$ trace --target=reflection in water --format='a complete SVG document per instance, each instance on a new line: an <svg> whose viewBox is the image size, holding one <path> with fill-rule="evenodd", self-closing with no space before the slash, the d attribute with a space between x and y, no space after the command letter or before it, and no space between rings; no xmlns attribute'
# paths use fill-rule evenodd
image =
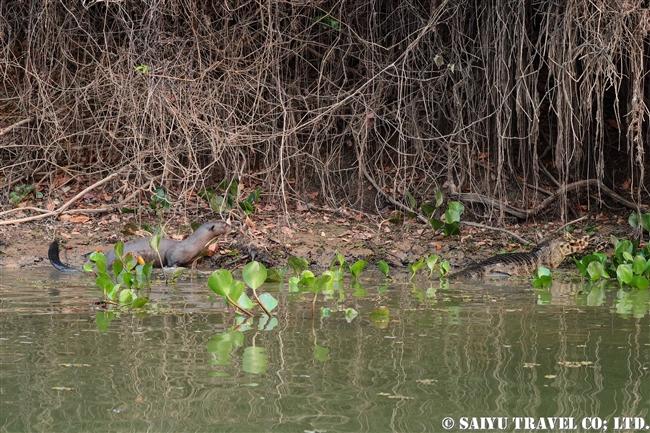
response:
<svg viewBox="0 0 650 433"><path fill-rule="evenodd" d="M443 417L574 417L578 423L584 417L638 416L650 422L650 318L636 306L627 313L620 308L621 293L602 289L594 303L581 286L553 285L543 303L530 288L499 285L426 290L395 282L381 295L367 282L364 298L347 294L341 305L361 312L350 324L337 308L338 295L322 304L332 309L331 317L311 319L311 296L277 294L281 303L273 323L235 319L207 290L203 284L170 287L156 302L162 307L175 307L177 312L146 315L123 313L103 321L87 306L98 296L71 279L43 284L25 283L0 286L0 323L2 356L0 362L0 429L10 432L29 431L281 431L362 431L373 432L440 431ZM391 321L386 329L378 329L367 318L377 305L388 305Z"/></svg>

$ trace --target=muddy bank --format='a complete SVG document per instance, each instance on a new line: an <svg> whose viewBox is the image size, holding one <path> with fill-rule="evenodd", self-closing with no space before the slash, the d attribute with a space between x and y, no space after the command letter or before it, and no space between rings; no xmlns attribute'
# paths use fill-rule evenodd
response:
<svg viewBox="0 0 650 433"><path fill-rule="evenodd" d="M461 225L461 235L448 237L433 232L431 227L414 220L397 225L361 214L347 214L328 212L293 212L288 219L259 208L248 220L239 222L240 228L220 237L211 250L212 256L203 258L196 264L199 269L235 268L249 261L251 256L271 267L283 266L289 256L306 257L314 269L327 268L337 249L350 261L362 259L372 264L383 259L396 268L403 266L433 252L455 265L462 267L500 252L513 252L527 250L517 239L505 233L488 229ZM62 260L73 266L81 267L85 260L85 255L97 249L106 252L119 240L128 240L144 234L124 229L129 224L156 226L156 218L144 219L132 215L107 214L102 216L65 217L64 221L51 219L5 226L0 226L0 267L19 268L48 264L47 255L48 244L56 237L65 245L61 255ZM598 214L575 224L576 235L584 233L586 227L593 227L594 234L584 255L595 251L608 251L611 247L610 236L629 237L633 234L625 216ZM538 241L554 235L563 224L559 222L527 222L506 227L519 236L532 241ZM214 214L207 214L167 219L167 236L176 239L182 239L191 233L190 224L218 220ZM564 266L571 265L570 261L565 261Z"/></svg>

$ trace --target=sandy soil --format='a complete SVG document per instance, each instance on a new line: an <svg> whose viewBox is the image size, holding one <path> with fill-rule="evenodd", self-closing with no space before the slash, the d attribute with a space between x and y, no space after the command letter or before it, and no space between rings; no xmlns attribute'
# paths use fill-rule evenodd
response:
<svg viewBox="0 0 650 433"><path fill-rule="evenodd" d="M287 220L272 206L259 205L248 221L240 221L241 228L219 238L213 256L201 259L197 266L205 270L223 268L233 269L249 261L251 250L268 267L277 267L285 264L289 256L306 257L315 270L327 268L337 249L350 262L363 259L374 265L379 260L384 260L394 267L401 267L433 252L461 267L483 259L499 252L511 252L527 250L519 241L505 233L462 225L460 236L446 237L417 221L407 221L400 226L356 212L312 211L296 208ZM107 251L118 239L127 240L136 236L122 234L128 223L157 225L154 215L143 216L113 213L87 216L81 214L18 224L0 226L0 267L19 268L48 264L47 253L48 246L55 236L65 245L60 258L71 266L80 267L84 263L86 254L97 249ZM575 224L577 236L588 226L595 227L588 251L606 251L611 247L610 236L630 237L632 232L625 215L607 215L599 214ZM169 237L180 239L192 232L189 224L221 219L206 210L203 215L176 217L165 214ZM505 227L523 238L537 240L546 238L563 225L559 222L529 222ZM30 211L19 211L9 215L14 219L31 215ZM565 267L572 264L565 261Z"/></svg>

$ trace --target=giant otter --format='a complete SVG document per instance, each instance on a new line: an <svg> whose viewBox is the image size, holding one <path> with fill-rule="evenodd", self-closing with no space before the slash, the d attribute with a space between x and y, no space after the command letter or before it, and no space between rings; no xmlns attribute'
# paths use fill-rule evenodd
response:
<svg viewBox="0 0 650 433"><path fill-rule="evenodd" d="M192 262L203 250L206 244L218 236L229 232L230 228L225 222L210 222L202 225L190 236L182 241L178 241L170 239L161 239L159 246L159 252L162 259L162 266L167 267L183 266ZM157 253L149 246L150 238L140 238L124 243L124 254L131 253L137 257L142 257L145 262L155 261L153 267L161 267L161 263ZM59 271L77 271L77 269L71 268L62 263L59 257L58 241L54 241L50 245L48 252L48 257L52 265ZM109 270L116 257L112 249L106 253L106 263Z"/></svg>

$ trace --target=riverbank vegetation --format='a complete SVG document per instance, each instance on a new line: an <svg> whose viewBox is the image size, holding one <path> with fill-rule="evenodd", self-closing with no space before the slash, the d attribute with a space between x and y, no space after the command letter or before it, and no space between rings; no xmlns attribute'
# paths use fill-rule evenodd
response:
<svg viewBox="0 0 650 433"><path fill-rule="evenodd" d="M199 194L215 208L219 195L212 194L224 180L236 180L240 192L229 189L222 200L253 204L245 199L253 193L285 215L301 207L360 211L373 215L392 210L410 211L411 198L422 204L435 202L435 190L468 207L464 218L504 223L532 218L569 220L606 205L641 213L650 213L648 146L650 139L648 68L650 12L638 1L499 2L440 1L344 2L339 0L310 2L190 2L4 2L0 4L0 111L0 198L5 210L28 203L27 217L115 211L149 199L155 188L166 188L182 210L202 206Z"/></svg>

